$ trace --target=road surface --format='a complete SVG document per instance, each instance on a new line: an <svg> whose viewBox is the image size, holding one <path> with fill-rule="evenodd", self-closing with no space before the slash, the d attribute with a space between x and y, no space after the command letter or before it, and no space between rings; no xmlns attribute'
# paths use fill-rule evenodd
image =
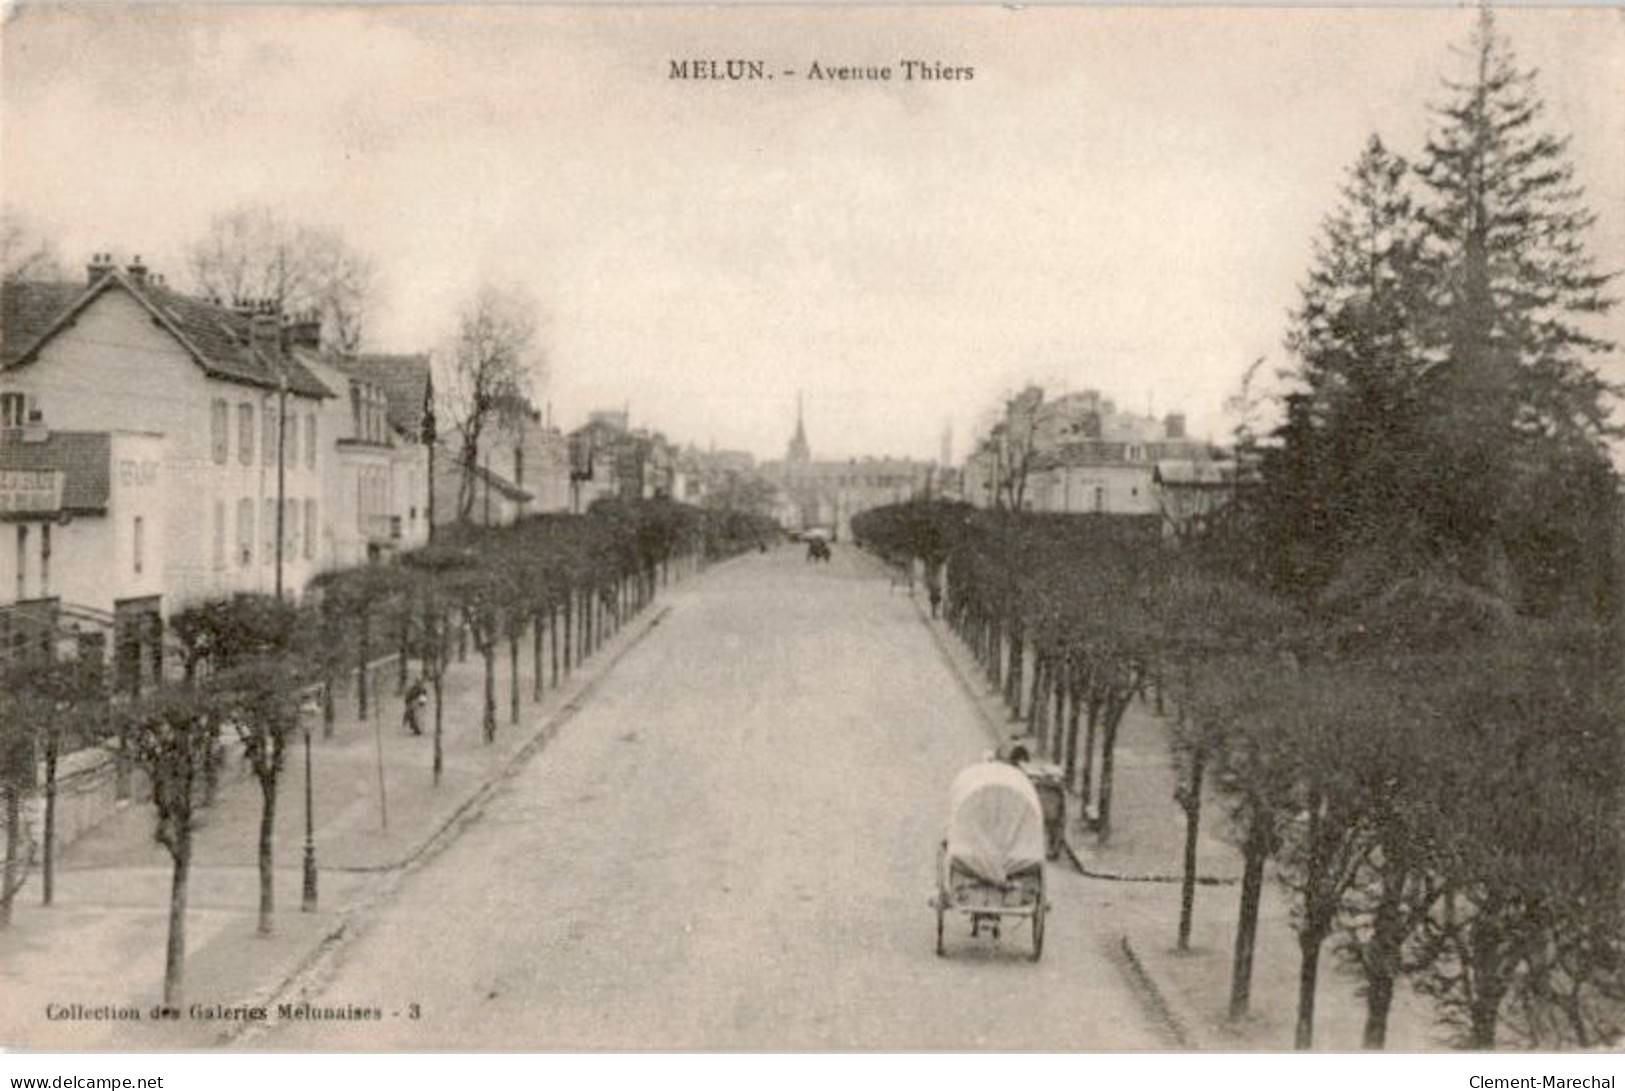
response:
<svg viewBox="0 0 1625 1091"><path fill-rule="evenodd" d="M336 958L313 1004L381 1009L383 1021L280 1023L251 1046L275 1049L933 1049L1168 1049L1111 957L1110 891L1051 866L1052 912L1042 962L1030 963L1028 931L1013 930L997 946L951 923L949 958L933 956L934 916L927 905L948 786L956 770L988 749L988 737L907 596L844 544L831 564L810 565L791 547L730 562L670 594L671 614L620 661L560 734L490 800L480 819L373 912Z"/></svg>

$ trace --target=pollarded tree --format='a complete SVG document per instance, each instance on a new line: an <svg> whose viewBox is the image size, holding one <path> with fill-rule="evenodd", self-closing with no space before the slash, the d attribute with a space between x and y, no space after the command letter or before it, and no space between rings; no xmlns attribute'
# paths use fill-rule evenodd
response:
<svg viewBox="0 0 1625 1091"><path fill-rule="evenodd" d="M89 656L29 661L15 665L0 682L7 693L3 714L23 729L32 729L43 769L44 808L41 841L42 883L42 904L51 906L54 894L59 759L66 743L71 746L94 735L106 710L105 674L100 660Z"/></svg>
<svg viewBox="0 0 1625 1091"><path fill-rule="evenodd" d="M10 926L13 900L26 881L32 845L25 844L23 798L34 785L35 775L34 743L20 694L10 686L0 687L0 806L4 807L0 819L5 825L5 851L0 880L0 927Z"/></svg>
<svg viewBox="0 0 1625 1091"><path fill-rule="evenodd" d="M245 759L261 790L262 802L258 841L259 901L259 933L266 936L272 932L274 908L274 839L276 807L288 740L298 729L303 692L321 677L312 642L320 628L312 610L304 610L271 595L239 594L228 599L210 600L177 612L172 627L189 654L187 686L207 689L217 723L230 727L243 747ZM197 679L198 668L207 664L207 676Z"/></svg>
<svg viewBox="0 0 1625 1091"><path fill-rule="evenodd" d="M1470 1048L1494 1048L1507 1028L1529 1044L1570 1044L1603 1038L1596 1002L1616 1000L1620 990L1617 932L1622 874L1619 799L1621 768L1615 709L1606 694L1607 674L1582 635L1534 633L1486 651L1472 671L1464 674L1457 696L1440 722L1450 756L1432 788L1442 804L1434 866L1441 891L1440 909L1424 918L1413 945L1421 955L1413 982L1436 1002L1440 1016ZM1510 1012L1520 1017L1514 1025L1504 1022ZM1584 950L1592 960L1574 958Z"/></svg>
<svg viewBox="0 0 1625 1091"><path fill-rule="evenodd" d="M158 836L173 860L163 1003L173 1007L181 1003L184 984L185 924L196 812L201 803L201 784L218 735L220 711L212 694L197 686L164 686L142 697L123 713L130 723L124 737L134 760L147 774L152 785L152 801L159 815Z"/></svg>

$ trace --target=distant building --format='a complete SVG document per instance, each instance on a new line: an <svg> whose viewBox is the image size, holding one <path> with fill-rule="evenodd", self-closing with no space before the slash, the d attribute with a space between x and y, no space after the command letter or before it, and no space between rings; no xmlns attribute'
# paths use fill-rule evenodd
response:
<svg viewBox="0 0 1625 1091"><path fill-rule="evenodd" d="M1159 462L1180 462L1196 465L1214 460L1211 445L1187 437L1184 414L1171 413L1161 418L1119 411L1113 402L1092 389L1045 401L1008 415L998 430L981 444L965 466L963 484L965 498L978 506L1012 502L1019 491L1022 509L1041 512L1080 512L1133 515L1158 515L1164 510L1155 471ZM1000 482L1007 482L1001 497Z"/></svg>
<svg viewBox="0 0 1625 1091"><path fill-rule="evenodd" d="M1232 458L1216 458L1209 460L1165 460L1157 462L1153 475L1153 482L1163 520L1164 534L1173 537L1188 537L1206 530L1214 515L1257 481L1256 468Z"/></svg>
<svg viewBox="0 0 1625 1091"><path fill-rule="evenodd" d="M852 517L871 508L928 496L935 478L936 464L909 459L868 457L843 461L817 461L812 458L799 397L796 426L782 462L763 463L762 475L779 487L780 496L776 516L788 531L828 526L840 539L850 538Z"/></svg>
<svg viewBox="0 0 1625 1091"><path fill-rule="evenodd" d="M473 489L474 509L470 514L470 522L504 525L526 515L572 510L569 441L528 401L518 399L501 406L484 423L478 443L479 461L467 472L467 485ZM435 514L437 524L457 522L459 500L465 484L460 433L454 428L441 451L444 473L437 465Z"/></svg>
<svg viewBox="0 0 1625 1091"><path fill-rule="evenodd" d="M423 545L429 538L429 448L422 433L433 395L430 362L428 355L342 355L317 353L313 337L299 350L300 359L332 389L342 393L324 408L323 434L331 438L333 457L323 483L325 519L322 524L324 568L341 568L376 560Z"/></svg>

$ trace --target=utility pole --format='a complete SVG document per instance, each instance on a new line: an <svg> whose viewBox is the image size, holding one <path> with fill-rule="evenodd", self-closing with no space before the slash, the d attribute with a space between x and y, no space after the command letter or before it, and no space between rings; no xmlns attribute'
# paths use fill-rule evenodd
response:
<svg viewBox="0 0 1625 1091"><path fill-rule="evenodd" d="M437 425L433 405L432 380L426 387L424 410L420 432L422 442L427 445L427 472L426 513L427 523L426 540L433 542L435 522L435 451L437 444Z"/></svg>

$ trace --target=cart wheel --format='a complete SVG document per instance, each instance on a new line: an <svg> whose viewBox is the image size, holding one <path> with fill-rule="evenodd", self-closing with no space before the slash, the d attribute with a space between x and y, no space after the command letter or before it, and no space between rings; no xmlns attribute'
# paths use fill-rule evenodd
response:
<svg viewBox="0 0 1625 1091"><path fill-rule="evenodd" d="M939 906L936 912L936 945L935 952L938 957L945 957L944 937L945 911Z"/></svg>
<svg viewBox="0 0 1625 1091"><path fill-rule="evenodd" d="M1046 904L1041 898L1036 907L1032 917L1033 951L1031 958L1035 962L1040 960L1042 954L1045 923Z"/></svg>

